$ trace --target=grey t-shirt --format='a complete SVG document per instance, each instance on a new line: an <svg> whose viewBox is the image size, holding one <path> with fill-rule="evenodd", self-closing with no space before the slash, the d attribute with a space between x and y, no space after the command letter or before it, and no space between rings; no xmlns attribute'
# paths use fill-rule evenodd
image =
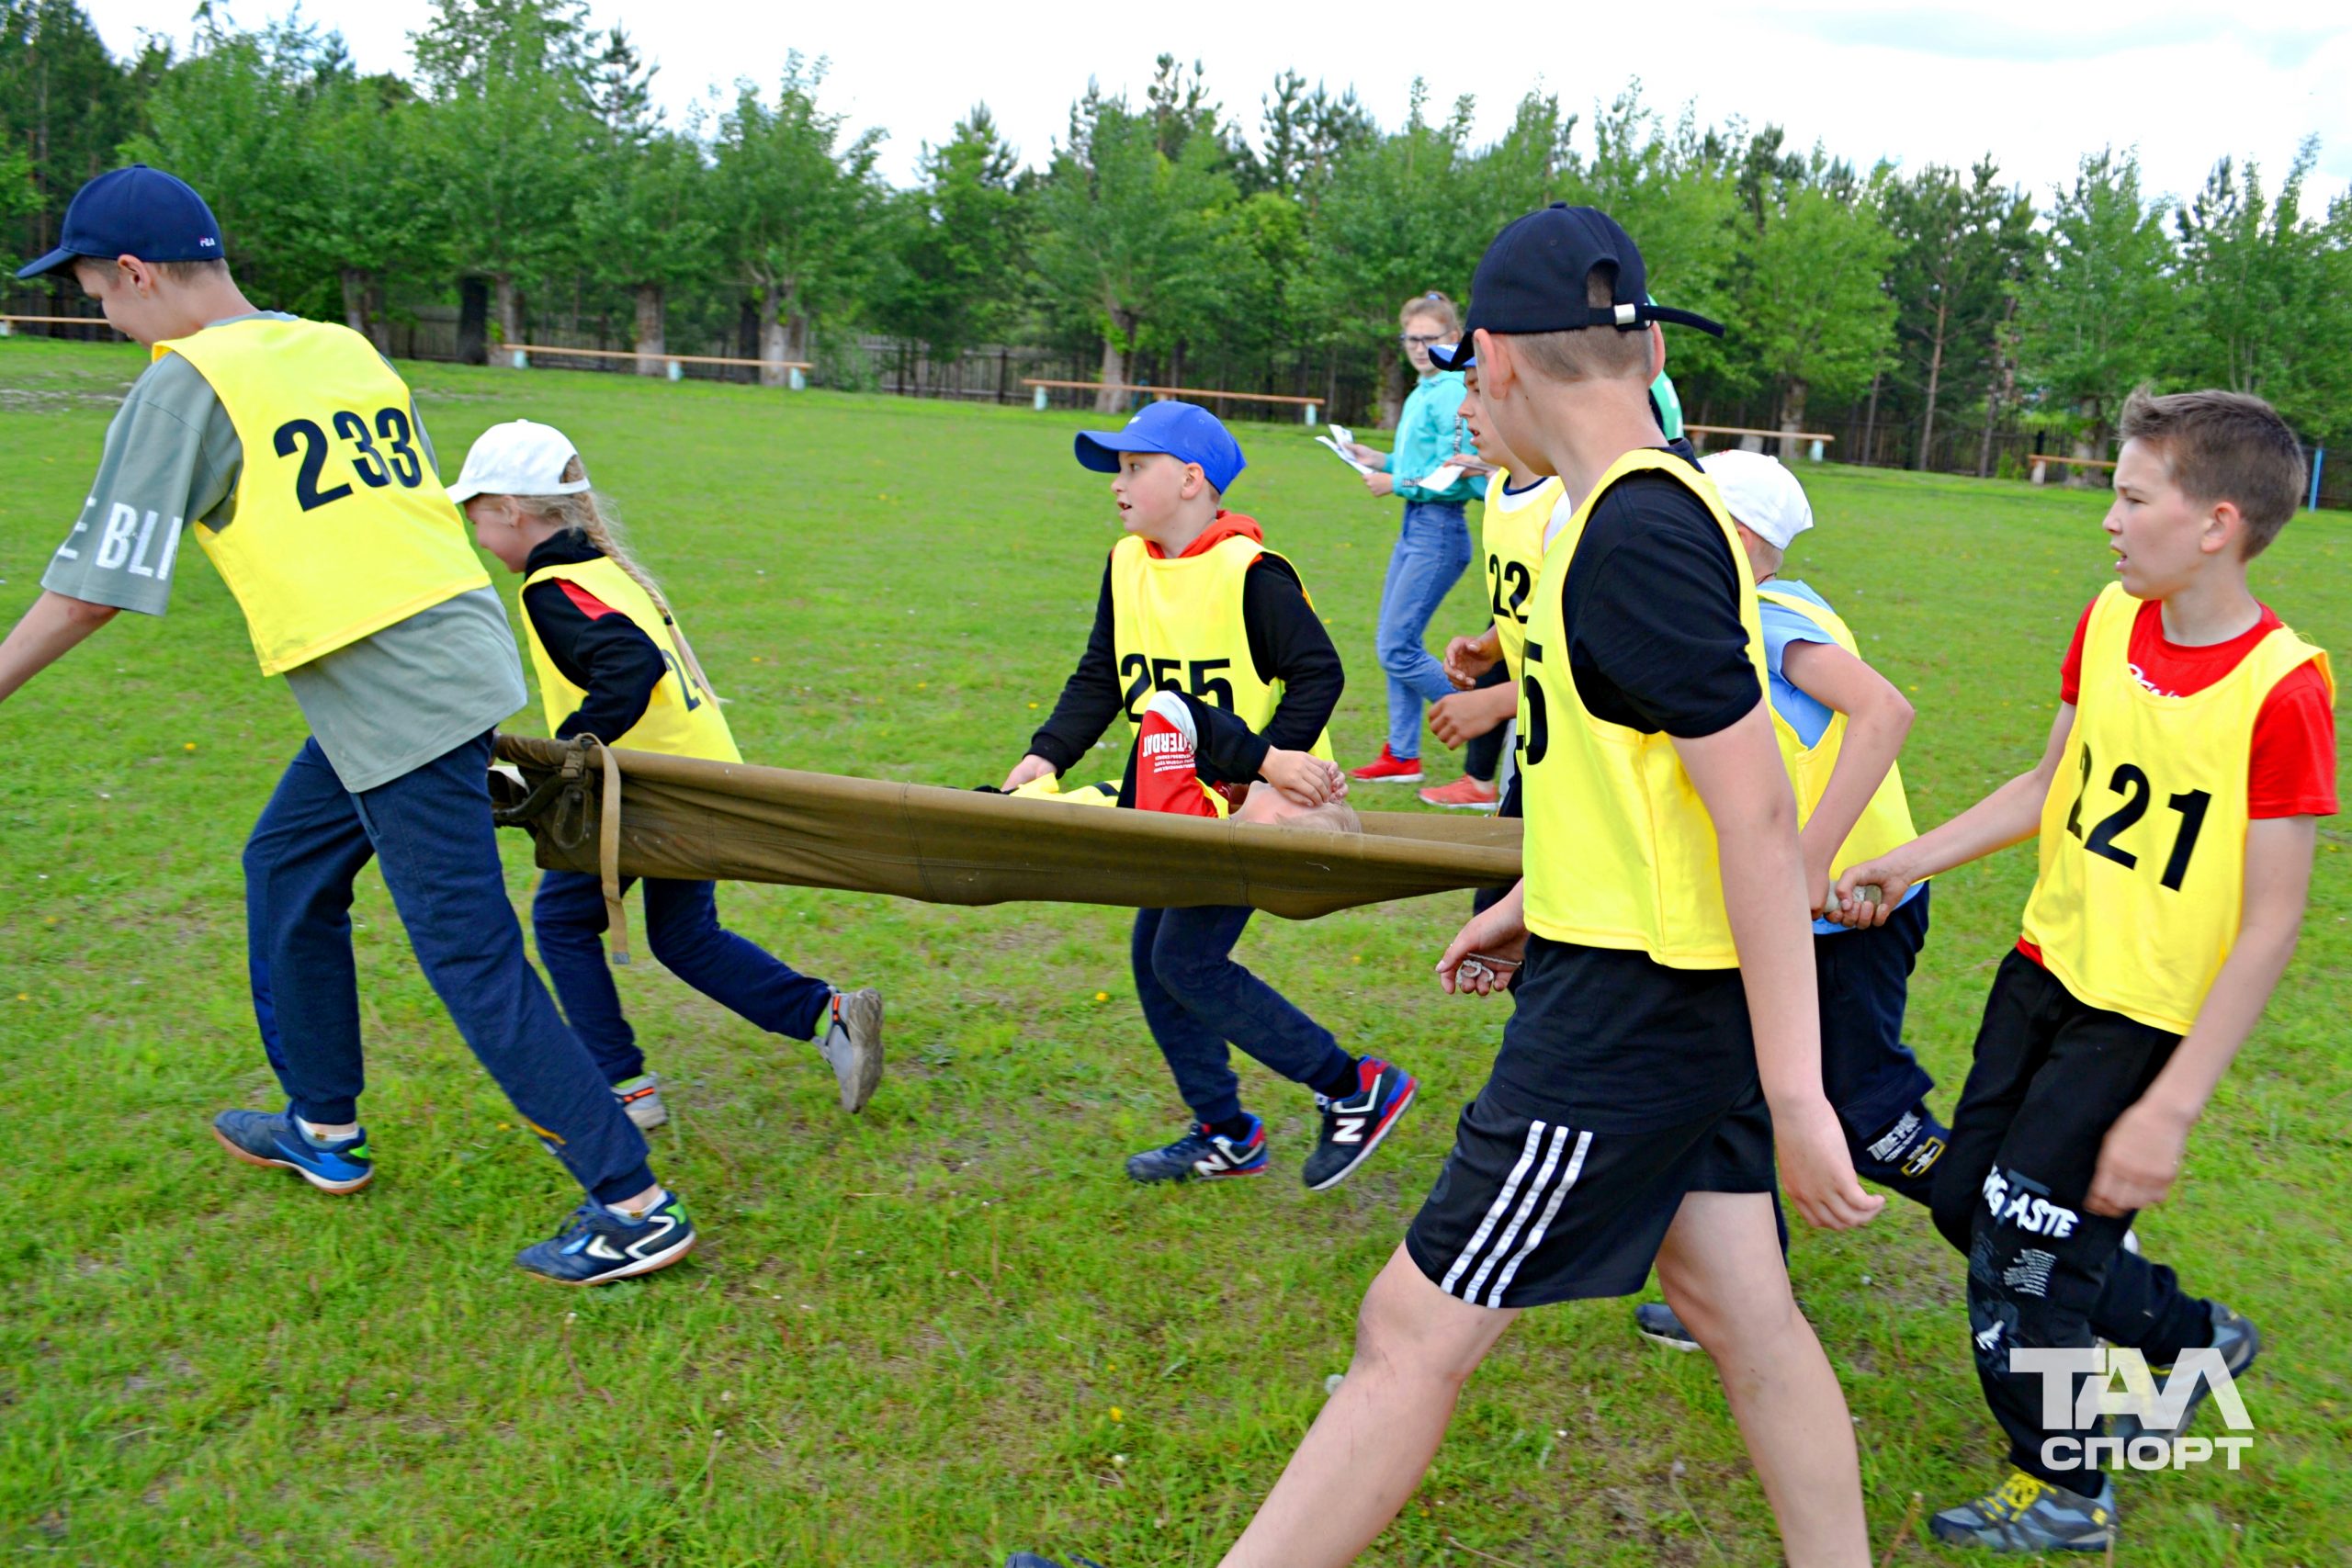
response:
<svg viewBox="0 0 2352 1568"><path fill-rule="evenodd" d="M243 450L227 410L199 372L182 355L166 355L138 378L111 424L84 512L43 573L43 588L83 600L158 616L166 610L186 524L200 521L217 531L232 525ZM526 699L516 648L499 597L487 586L455 597L286 672L288 682L314 735L345 788L356 793L387 783L481 734L522 707ZM411 410L417 440L429 464L435 456L422 422Z"/></svg>

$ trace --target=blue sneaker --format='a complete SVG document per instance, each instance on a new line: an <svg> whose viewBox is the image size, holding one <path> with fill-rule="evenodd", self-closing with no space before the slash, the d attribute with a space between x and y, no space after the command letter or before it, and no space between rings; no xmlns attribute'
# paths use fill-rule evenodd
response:
<svg viewBox="0 0 2352 1568"><path fill-rule="evenodd" d="M1004 1568L1064 1568L1058 1561L1026 1551L1016 1551L1007 1558ZM1072 1558L1071 1568L1102 1568L1100 1564L1085 1558Z"/></svg>
<svg viewBox="0 0 2352 1568"><path fill-rule="evenodd" d="M251 1165L292 1169L313 1187L334 1195L354 1192L372 1181L373 1170L364 1127L353 1137L327 1143L314 1141L302 1132L290 1113L230 1109L220 1113L211 1126L217 1139L233 1156Z"/></svg>
<svg viewBox="0 0 2352 1568"><path fill-rule="evenodd" d="M1160 1148L1139 1153L1126 1161L1126 1174L1138 1182L1164 1182L1261 1176L1268 1170L1268 1146L1261 1121L1251 1114L1247 1136L1238 1141L1216 1134L1206 1125L1198 1125L1179 1139Z"/></svg>
<svg viewBox="0 0 2352 1568"><path fill-rule="evenodd" d="M1317 1144L1302 1166L1302 1179L1310 1190L1324 1191L1342 1181L1374 1152L1417 1095L1419 1080L1403 1069L1377 1058L1364 1057L1358 1061L1359 1090L1354 1096L1336 1100L1317 1093L1315 1100L1323 1122Z"/></svg>
<svg viewBox="0 0 2352 1568"><path fill-rule="evenodd" d="M655 1271L677 1262L695 1245L695 1231L676 1193L666 1193L661 1202L638 1218L591 1201L581 1203L556 1236L523 1250L515 1259L522 1269L554 1281L572 1285L601 1285Z"/></svg>

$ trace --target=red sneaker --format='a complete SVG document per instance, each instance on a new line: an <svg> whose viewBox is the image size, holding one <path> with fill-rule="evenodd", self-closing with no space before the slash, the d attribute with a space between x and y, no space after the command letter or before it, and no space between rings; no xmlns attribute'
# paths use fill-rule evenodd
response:
<svg viewBox="0 0 2352 1568"><path fill-rule="evenodd" d="M1351 771L1349 777L1356 782L1418 784L1425 777L1419 759L1400 759L1385 744L1379 758L1373 762Z"/></svg>
<svg viewBox="0 0 2352 1568"><path fill-rule="evenodd" d="M1466 775L1452 784L1419 791L1419 798L1426 804L1445 808L1493 811L1498 804L1498 793L1493 786Z"/></svg>

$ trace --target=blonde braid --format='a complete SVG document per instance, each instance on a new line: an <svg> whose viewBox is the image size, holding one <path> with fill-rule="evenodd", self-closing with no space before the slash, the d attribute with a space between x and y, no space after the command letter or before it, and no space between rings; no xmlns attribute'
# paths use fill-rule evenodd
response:
<svg viewBox="0 0 2352 1568"><path fill-rule="evenodd" d="M717 696L656 579L630 555L619 521L610 513L610 500L593 490L559 495L514 497L515 503L530 514L582 535L645 592L660 615L693 680L715 700ZM562 480L571 483L585 474L576 455L563 470Z"/></svg>

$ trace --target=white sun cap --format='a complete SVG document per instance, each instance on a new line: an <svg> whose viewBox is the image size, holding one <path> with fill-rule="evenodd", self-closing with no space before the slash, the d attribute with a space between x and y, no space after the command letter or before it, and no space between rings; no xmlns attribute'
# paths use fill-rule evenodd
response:
<svg viewBox="0 0 2352 1568"><path fill-rule="evenodd" d="M559 429L526 419L490 426L471 446L458 480L446 488L451 500L460 505L482 494L541 496L577 493L592 488L582 467L582 478L566 482L561 474L577 455L575 446Z"/></svg>
<svg viewBox="0 0 2352 1568"><path fill-rule="evenodd" d="M1797 477L1781 462L1762 453L1728 450L1705 456L1700 466L1715 482L1731 517L1777 548L1785 549L1795 536L1814 526L1810 503Z"/></svg>

